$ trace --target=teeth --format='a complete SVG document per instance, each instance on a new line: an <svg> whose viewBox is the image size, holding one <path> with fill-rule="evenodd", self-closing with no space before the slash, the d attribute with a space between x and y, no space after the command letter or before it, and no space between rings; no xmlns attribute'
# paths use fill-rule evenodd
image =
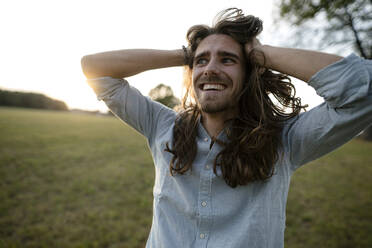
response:
<svg viewBox="0 0 372 248"><path fill-rule="evenodd" d="M203 89L204 90L221 90L225 89L225 86L224 86L220 84L206 84L208 83L204 84Z"/></svg>

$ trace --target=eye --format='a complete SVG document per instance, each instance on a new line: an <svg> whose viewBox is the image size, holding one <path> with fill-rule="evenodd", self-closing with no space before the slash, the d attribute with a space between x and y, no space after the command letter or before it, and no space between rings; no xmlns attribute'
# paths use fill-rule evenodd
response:
<svg viewBox="0 0 372 248"><path fill-rule="evenodd" d="M230 58L222 58L222 63L229 63L227 64L231 63L229 64L235 63L235 60Z"/></svg>
<svg viewBox="0 0 372 248"><path fill-rule="evenodd" d="M208 60L207 62L207 59L203 58L198 58L195 62L196 65L203 65L207 64Z"/></svg>

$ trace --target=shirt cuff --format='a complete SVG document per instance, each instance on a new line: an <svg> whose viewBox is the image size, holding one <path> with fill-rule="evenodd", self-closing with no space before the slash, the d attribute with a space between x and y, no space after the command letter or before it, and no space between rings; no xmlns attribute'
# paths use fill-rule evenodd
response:
<svg viewBox="0 0 372 248"><path fill-rule="evenodd" d="M311 86L316 90L317 94L324 98L325 101L333 108L337 108L351 103L367 96L370 86L372 71L372 67L367 65L367 61L354 54L351 54L345 58L330 65L324 68L310 78L309 85Z"/></svg>
<svg viewBox="0 0 372 248"><path fill-rule="evenodd" d="M118 89L123 87L129 83L126 80L122 79L115 78L109 77L99 77L101 78L88 79L87 82L94 91L96 93L98 101L99 100L107 100L112 98L115 93Z"/></svg>

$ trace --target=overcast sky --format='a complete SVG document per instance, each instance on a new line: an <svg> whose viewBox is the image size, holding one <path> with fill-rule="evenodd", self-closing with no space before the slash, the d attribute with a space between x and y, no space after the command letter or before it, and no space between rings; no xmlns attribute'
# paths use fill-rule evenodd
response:
<svg viewBox="0 0 372 248"><path fill-rule="evenodd" d="M282 45L283 41L280 37L279 29L273 25L273 16L276 10L273 0L204 0L177 1L113 0L98 1L94 0L66 0L62 1L44 0L23 1L17 0L9 0L0 2L0 28L1 32L0 49L0 88L6 89L38 92L66 102L70 108L75 108L106 111L106 107L97 101L93 92L86 83L80 65L80 60L82 56L93 53L110 50L133 48L176 49L186 44L185 35L188 28L196 24L210 24L217 12L229 7L241 7L245 13L260 17L264 22L264 31L259 38L263 44ZM140 90L145 95L158 84L163 83L172 87L177 97L181 97L182 68L172 68L151 71L129 78L129 82ZM297 84L299 95L304 98L304 102L314 106L322 101L312 89L301 82Z"/></svg>

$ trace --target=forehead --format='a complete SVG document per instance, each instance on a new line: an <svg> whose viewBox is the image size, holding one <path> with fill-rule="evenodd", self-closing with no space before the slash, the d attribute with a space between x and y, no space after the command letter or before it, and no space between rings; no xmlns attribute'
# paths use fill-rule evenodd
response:
<svg viewBox="0 0 372 248"><path fill-rule="evenodd" d="M239 56L239 57L243 57L241 45L232 38L230 36L222 34L212 34L203 39L196 49L195 56L202 53L216 53L219 51L224 51L233 53Z"/></svg>

